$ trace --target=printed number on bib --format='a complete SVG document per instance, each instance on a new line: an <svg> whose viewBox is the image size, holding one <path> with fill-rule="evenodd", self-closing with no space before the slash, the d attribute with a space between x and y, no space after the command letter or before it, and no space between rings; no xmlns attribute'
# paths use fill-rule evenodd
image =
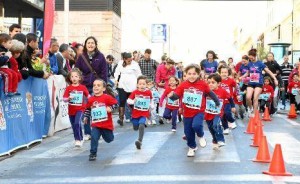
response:
<svg viewBox="0 0 300 184"><path fill-rule="evenodd" d="M169 98L168 97L167 104L170 106L179 107L179 99L174 101Z"/></svg>
<svg viewBox="0 0 300 184"><path fill-rule="evenodd" d="M152 96L153 94L153 101L156 103L160 102L159 101L160 96L158 92L159 91L153 91Z"/></svg>
<svg viewBox="0 0 300 184"><path fill-rule="evenodd" d="M260 75L259 73L250 73L250 82L252 82L259 83Z"/></svg>
<svg viewBox="0 0 300 184"><path fill-rule="evenodd" d="M92 108L91 112L92 118L92 123L97 123L105 121L108 119L108 115L106 110L106 106L100 106Z"/></svg>
<svg viewBox="0 0 300 184"><path fill-rule="evenodd" d="M202 103L202 99L203 93L200 91L186 90L183 95L183 101L186 106L187 107L193 109L197 109L198 111L201 107Z"/></svg>
<svg viewBox="0 0 300 184"><path fill-rule="evenodd" d="M298 93L299 89L297 88L292 88L292 94L294 95L298 95Z"/></svg>
<svg viewBox="0 0 300 184"><path fill-rule="evenodd" d="M75 91L77 92L72 92L70 93L70 97L72 97L69 102L70 105L79 106L81 106L83 101L83 92L81 91Z"/></svg>
<svg viewBox="0 0 300 184"><path fill-rule="evenodd" d="M135 98L134 109L142 111L148 111L150 106L150 97L148 96L136 96Z"/></svg>
<svg viewBox="0 0 300 184"><path fill-rule="evenodd" d="M206 101L206 107L205 112L209 113L210 114L220 114L221 112L221 111L223 104L223 100L219 99L220 103L221 104L217 107L215 103L211 98L207 98Z"/></svg>
<svg viewBox="0 0 300 184"><path fill-rule="evenodd" d="M259 95L259 99L266 101L270 98L270 93L265 93L267 94L261 94Z"/></svg>

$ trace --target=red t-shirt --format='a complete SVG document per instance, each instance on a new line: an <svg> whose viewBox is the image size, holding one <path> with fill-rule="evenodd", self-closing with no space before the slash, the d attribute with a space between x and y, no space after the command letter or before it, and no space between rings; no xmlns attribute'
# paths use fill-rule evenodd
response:
<svg viewBox="0 0 300 184"><path fill-rule="evenodd" d="M268 101L272 101L271 100L274 96L274 90L272 86L270 85L264 85L262 89L262 94L265 94L270 93L271 94L269 99L268 100Z"/></svg>
<svg viewBox="0 0 300 184"><path fill-rule="evenodd" d="M130 94L129 99L133 100L135 101L134 106L132 112L132 118L147 117L149 117L150 113L150 108L152 97L153 99L152 94L150 90L141 91L137 90L135 90Z"/></svg>
<svg viewBox="0 0 300 184"><path fill-rule="evenodd" d="M292 81L294 82L290 82L288 86L288 92L291 93L292 93L292 90L293 88L298 89L300 88L300 82L296 82Z"/></svg>
<svg viewBox="0 0 300 184"><path fill-rule="evenodd" d="M99 96L93 96L89 98L87 104L86 103L86 108L91 108L91 113L92 117L91 119L93 119L93 111L95 109L98 107L102 107L104 108L112 106L116 104L117 104L117 100L111 96L106 94L103 94ZM107 113L107 118L104 120L100 122L97 122L93 123L93 120L92 120L91 125L92 127L96 127L106 129L113 130L114 128L112 118L112 113L110 112L111 113ZM106 109L105 111L107 112Z"/></svg>
<svg viewBox="0 0 300 184"><path fill-rule="evenodd" d="M218 89L213 90L213 91L219 99L221 104L222 101L223 103L221 109L220 116L221 118L224 114L224 101L226 100L230 101L229 100L231 97L229 93L227 91L220 87L218 87ZM205 116L205 120L211 120L218 114L212 114L206 111Z"/></svg>
<svg viewBox="0 0 300 184"><path fill-rule="evenodd" d="M236 88L236 83L233 78L228 77L227 79L222 79L220 86L222 88L228 92L232 97L234 93L233 93L235 86ZM228 104L229 102L229 101L227 98L225 101L225 104Z"/></svg>
<svg viewBox="0 0 300 184"><path fill-rule="evenodd" d="M210 91L209 87L205 82L201 80L198 80L192 83L188 81L183 82L176 88L175 93L176 94L182 99L183 116L187 118L193 117L197 114L199 113L203 113L205 111L206 101L206 96Z"/></svg>
<svg viewBox="0 0 300 184"><path fill-rule="evenodd" d="M76 100L69 100L68 111L70 116L71 115L76 115L76 112L79 111L84 111L85 107L84 100L83 96L88 97L89 95L89 93L86 87L85 86L80 84L81 85L77 86L69 85L66 89L64 93L63 98L68 98L71 96L76 96L74 97L78 99Z"/></svg>
<svg viewBox="0 0 300 184"><path fill-rule="evenodd" d="M178 110L180 106L180 99L179 99L175 101L170 100L167 96L172 90L173 91L175 91L176 87L175 89L170 88L172 87L167 87L164 92L160 99L160 104L164 102L162 101L167 97L166 102L166 108L170 109L171 110L176 110L176 109Z"/></svg>

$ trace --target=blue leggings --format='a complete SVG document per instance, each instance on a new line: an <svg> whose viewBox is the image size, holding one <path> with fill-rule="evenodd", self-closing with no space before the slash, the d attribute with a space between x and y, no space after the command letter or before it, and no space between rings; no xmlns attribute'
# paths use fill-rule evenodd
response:
<svg viewBox="0 0 300 184"><path fill-rule="evenodd" d="M220 124L220 117L221 116L217 115L211 120L206 120L208 127L209 130L213 138L213 143L216 143L220 141L225 142L225 141L222 128Z"/></svg>
<svg viewBox="0 0 300 184"><path fill-rule="evenodd" d="M163 113L163 118L168 119L172 119L172 129L176 129L176 125L177 119L178 109L172 110L168 108L165 108L164 115Z"/></svg>
<svg viewBox="0 0 300 184"><path fill-rule="evenodd" d="M235 121L235 120L232 115L231 109L231 105L229 104L225 104L224 107L224 114L221 120L222 121L222 125L224 129L224 130L229 128L228 123L228 122L232 122L231 123Z"/></svg>
<svg viewBox="0 0 300 184"><path fill-rule="evenodd" d="M202 137L204 136L203 125L204 113L199 113L194 116L195 117L187 118L184 117L183 121L184 123L184 132L186 136L187 140L187 145L191 148L196 148L195 133L196 133L198 137Z"/></svg>

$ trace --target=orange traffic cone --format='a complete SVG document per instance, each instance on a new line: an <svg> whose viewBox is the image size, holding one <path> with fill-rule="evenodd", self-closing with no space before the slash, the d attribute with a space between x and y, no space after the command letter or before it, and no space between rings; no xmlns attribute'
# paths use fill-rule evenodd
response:
<svg viewBox="0 0 300 184"><path fill-rule="evenodd" d="M253 117L250 117L248 124L247 129L244 133L249 134L254 134L255 130L254 119Z"/></svg>
<svg viewBox="0 0 300 184"><path fill-rule="evenodd" d="M288 118L293 119L297 118L297 116L295 108L295 104L291 104L290 109L288 116Z"/></svg>
<svg viewBox="0 0 300 184"><path fill-rule="evenodd" d="M269 171L263 171L263 174L266 174L274 176L292 176L292 174L287 172L286 173L284 161L282 153L281 146L280 144L276 144L275 149L273 154L271 163L269 169Z"/></svg>
<svg viewBox="0 0 300 184"><path fill-rule="evenodd" d="M268 145L267 141L266 136L263 136L260 143L258 150L257 155L255 159L253 159L254 162L258 162L269 163L271 161Z"/></svg>
<svg viewBox="0 0 300 184"><path fill-rule="evenodd" d="M255 133L253 139L253 143L249 146L255 147L259 147L259 145L263 136L263 133L262 126L256 126L256 128Z"/></svg>
<svg viewBox="0 0 300 184"><path fill-rule="evenodd" d="M270 119L269 108L265 108L264 115L262 119L264 121L272 121L271 117Z"/></svg>
<svg viewBox="0 0 300 184"><path fill-rule="evenodd" d="M259 119L257 120L256 120L255 124L256 122L256 126L264 126L261 120Z"/></svg>

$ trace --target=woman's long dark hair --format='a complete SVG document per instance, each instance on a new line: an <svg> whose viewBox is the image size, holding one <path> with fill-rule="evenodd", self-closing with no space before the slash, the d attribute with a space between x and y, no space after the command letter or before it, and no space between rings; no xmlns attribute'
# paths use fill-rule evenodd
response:
<svg viewBox="0 0 300 184"><path fill-rule="evenodd" d="M99 51L97 45L98 47L98 42L96 38L94 36L90 36L85 40L84 45L83 52L86 53L87 53L87 47L86 49L87 45L86 47L87 42L89 39L93 39L95 43L96 46L94 51L97 52Z"/></svg>

